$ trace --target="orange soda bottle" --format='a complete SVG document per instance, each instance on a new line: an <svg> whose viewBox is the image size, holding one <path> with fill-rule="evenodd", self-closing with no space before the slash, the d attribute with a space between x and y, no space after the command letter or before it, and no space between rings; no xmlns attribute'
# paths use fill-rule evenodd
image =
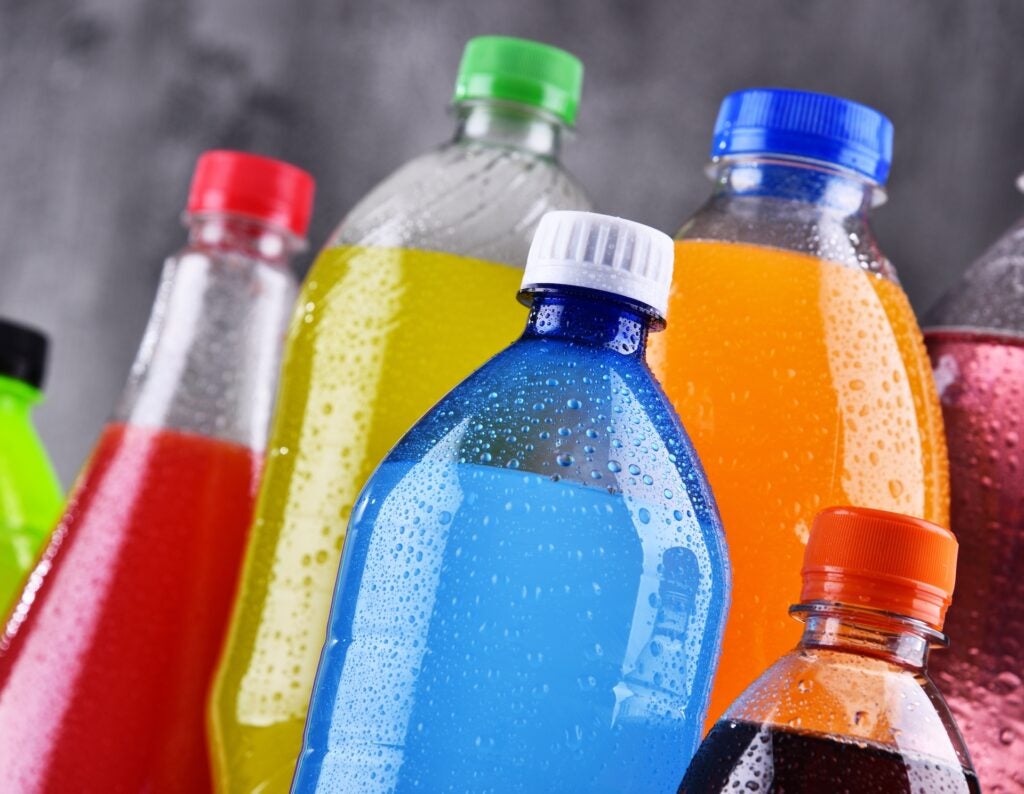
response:
<svg viewBox="0 0 1024 794"><path fill-rule="evenodd" d="M712 722L764 668L794 644L799 631L785 616L814 515L828 504L875 506L947 524L948 476L941 415L920 330L890 262L879 249L870 225L870 211L883 201L892 148L892 123L878 111L841 98L787 90L751 89L725 98L716 124L710 172L716 185L710 198L677 235L676 280L670 300L671 326L652 341L651 363L693 439L719 503L734 569L732 606L709 715Z"/></svg>

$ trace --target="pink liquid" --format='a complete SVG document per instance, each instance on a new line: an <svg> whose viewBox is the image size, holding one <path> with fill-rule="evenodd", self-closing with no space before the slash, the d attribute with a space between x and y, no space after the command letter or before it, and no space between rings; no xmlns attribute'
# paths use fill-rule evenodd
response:
<svg viewBox="0 0 1024 794"><path fill-rule="evenodd" d="M1024 339L967 333L931 332L925 336L939 389L947 435L951 473L951 525L961 545L956 590L945 628L951 639L951 649L937 651L928 663L934 679L945 694L964 735L985 793L1024 792L1024 538Z"/></svg>

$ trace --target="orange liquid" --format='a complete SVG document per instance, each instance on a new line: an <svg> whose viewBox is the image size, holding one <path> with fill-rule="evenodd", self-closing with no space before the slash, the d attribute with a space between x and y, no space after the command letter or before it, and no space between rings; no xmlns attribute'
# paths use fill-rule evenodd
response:
<svg viewBox="0 0 1024 794"><path fill-rule="evenodd" d="M821 508L835 504L852 504L908 513L948 526L948 476L941 415L921 334L904 293L897 284L862 270L779 249L709 241L677 242L676 273L665 332L652 335L650 361L694 442L717 498L727 537L733 573L731 609L709 714L709 727L756 677L799 640L800 624L788 617L787 608L799 599L801 562L812 519Z"/></svg>

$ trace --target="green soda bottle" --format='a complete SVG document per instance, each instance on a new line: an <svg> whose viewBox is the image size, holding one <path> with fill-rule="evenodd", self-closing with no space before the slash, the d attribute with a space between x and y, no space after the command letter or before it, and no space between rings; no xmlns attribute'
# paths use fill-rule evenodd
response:
<svg viewBox="0 0 1024 794"><path fill-rule="evenodd" d="M31 410L41 399L48 344L46 336L36 330L0 319L0 611L6 616L13 606L25 576L31 568L59 513L63 497L54 469L32 422Z"/></svg>

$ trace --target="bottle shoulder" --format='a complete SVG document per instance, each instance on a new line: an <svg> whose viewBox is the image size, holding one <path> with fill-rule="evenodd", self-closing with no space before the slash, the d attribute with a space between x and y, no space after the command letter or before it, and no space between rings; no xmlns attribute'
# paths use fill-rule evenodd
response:
<svg viewBox="0 0 1024 794"><path fill-rule="evenodd" d="M590 203L583 190L558 161L503 146L470 142L453 142L412 159L376 186L349 212L332 235L327 245L357 245L416 248L443 251L499 262L519 264L525 261L536 224L545 212L562 209L589 209Z"/></svg>
<svg viewBox="0 0 1024 794"><path fill-rule="evenodd" d="M881 249L864 214L839 211L818 204L768 196L714 195L681 227L676 236L678 240L724 241L773 248L801 254L873 273L898 283L896 268Z"/></svg>
<svg viewBox="0 0 1024 794"><path fill-rule="evenodd" d="M1003 332L1024 338L1024 302L1019 298L1024 292L1024 217L967 269L961 278L926 315L923 324L927 328L941 328Z"/></svg>
<svg viewBox="0 0 1024 794"><path fill-rule="evenodd" d="M51 461L34 426L27 413L23 417L0 419L0 514L0 524L10 525L16 518L20 523L37 525L45 529L56 516L62 497L62 491Z"/></svg>
<svg viewBox="0 0 1024 794"><path fill-rule="evenodd" d="M758 723L835 737L843 740L864 742L930 757L958 766L970 766L969 757L945 701L927 674L884 659L832 649L798 648L778 660L733 703L723 718L727 720Z"/></svg>
<svg viewBox="0 0 1024 794"><path fill-rule="evenodd" d="M705 543L723 560L719 569L729 576L721 526L711 492L692 445L644 360L607 350L550 339L521 339L493 358L448 394L397 445L386 461L418 461L447 443L446 461L454 465L481 465L527 472L626 498L645 508L638 515L653 525L697 520Z"/></svg>

